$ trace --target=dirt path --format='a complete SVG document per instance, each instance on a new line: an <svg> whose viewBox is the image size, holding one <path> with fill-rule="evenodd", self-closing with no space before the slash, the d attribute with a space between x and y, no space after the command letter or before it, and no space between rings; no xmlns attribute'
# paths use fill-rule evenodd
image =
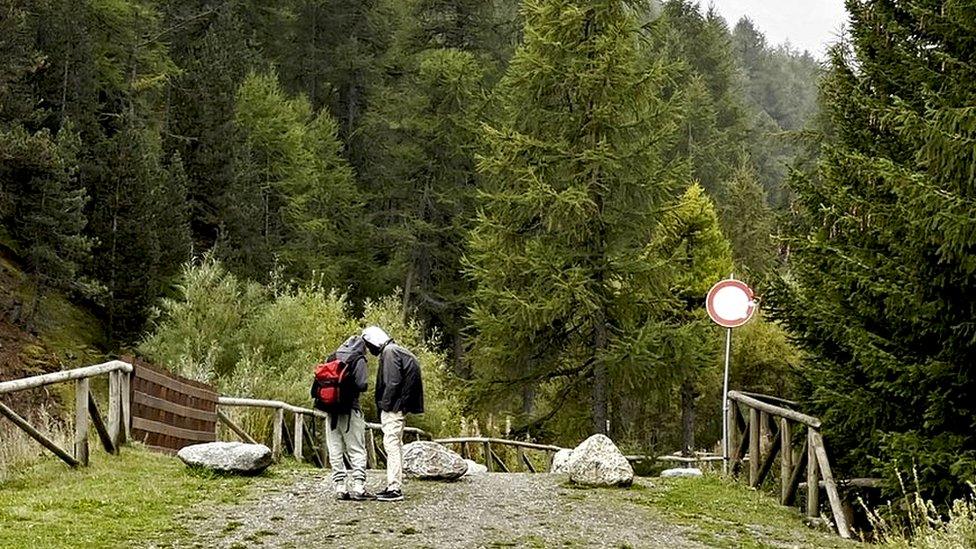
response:
<svg viewBox="0 0 976 549"><path fill-rule="evenodd" d="M686 529L668 524L650 508L634 501L649 481L641 478L632 490L580 490L563 485L563 478L546 474L485 474L452 483L408 481L405 501L397 503L369 502L336 502L330 495L327 473L307 471L289 472L287 478L258 486L245 503L211 510L202 517L189 514L185 522L195 537L186 547L382 547L439 547L460 548L501 547L666 547L670 549L704 547L688 538ZM378 486L383 482L379 473L370 472L370 486Z"/></svg>

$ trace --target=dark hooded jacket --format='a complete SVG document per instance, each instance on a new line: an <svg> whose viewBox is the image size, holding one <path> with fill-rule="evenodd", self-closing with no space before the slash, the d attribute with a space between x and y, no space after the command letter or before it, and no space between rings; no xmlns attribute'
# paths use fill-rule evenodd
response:
<svg viewBox="0 0 976 549"><path fill-rule="evenodd" d="M419 362L414 354L390 340L379 350L379 362L375 390L377 409L381 411L419 414L424 412L424 402L423 387Z"/></svg>
<svg viewBox="0 0 976 549"><path fill-rule="evenodd" d="M352 410L361 410L360 399L360 394L368 389L368 381L367 360L365 354L366 349L364 339L359 336L351 336L335 351L334 356L345 364L348 369L347 373L344 377L344 382L340 389L345 394L349 395ZM311 394L314 399L319 389L317 380L312 383ZM314 401L318 408L318 400Z"/></svg>

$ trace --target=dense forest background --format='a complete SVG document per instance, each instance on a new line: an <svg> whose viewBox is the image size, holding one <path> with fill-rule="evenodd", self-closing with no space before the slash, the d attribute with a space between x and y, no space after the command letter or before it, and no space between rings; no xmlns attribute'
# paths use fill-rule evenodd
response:
<svg viewBox="0 0 976 549"><path fill-rule="evenodd" d="M976 462L971 425L971 323L972 247L972 96L973 14L909 2L848 2L852 32L823 65L807 53L768 43L747 18L731 25L695 2L527 0L193 0L0 0L0 240L31 272L32 298L4 305L15 322L28 327L44 292L65 292L103 317L113 349L137 347L158 362L231 391L303 400L308 367L364 322L380 322L421 353L433 395L426 428L505 430L513 436L572 442L591 432L606 432L627 446L668 451L709 446L718 438L722 333L702 313L710 285L734 272L758 290L768 314L736 332L733 386L801 399L826 420L845 471L891 471L912 458L944 493L954 492Z"/></svg>

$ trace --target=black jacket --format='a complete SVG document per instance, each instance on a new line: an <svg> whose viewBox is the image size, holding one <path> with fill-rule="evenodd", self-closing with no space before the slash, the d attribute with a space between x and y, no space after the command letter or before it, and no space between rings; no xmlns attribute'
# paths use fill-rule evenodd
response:
<svg viewBox="0 0 976 549"><path fill-rule="evenodd" d="M368 390L368 379L367 360L365 354L365 344L361 336L351 336L335 352L334 357L345 363L348 370L345 376L341 389L343 395L349 395L342 400L349 402L350 409L361 410L359 394ZM315 406L319 410L319 402L315 398L319 389L318 382L313 380L311 392Z"/></svg>
<svg viewBox="0 0 976 549"><path fill-rule="evenodd" d="M420 365L414 354L390 340L380 351L375 390L375 397L378 411L397 412L419 414L424 412L424 399Z"/></svg>

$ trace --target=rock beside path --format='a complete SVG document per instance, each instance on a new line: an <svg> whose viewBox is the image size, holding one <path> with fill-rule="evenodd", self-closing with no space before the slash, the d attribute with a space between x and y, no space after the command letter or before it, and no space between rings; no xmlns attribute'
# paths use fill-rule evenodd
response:
<svg viewBox="0 0 976 549"><path fill-rule="evenodd" d="M464 476L472 476L477 475L486 474L488 471L486 466L473 461L473 460L466 459L464 460L468 467L466 472Z"/></svg>
<svg viewBox="0 0 976 549"><path fill-rule="evenodd" d="M564 473L568 473L568 466L574 450L566 449L562 449L554 454L551 465L550 472L555 474Z"/></svg>
<svg viewBox="0 0 976 549"><path fill-rule="evenodd" d="M403 446L403 463L404 473L413 478L429 480L455 480L463 476L468 470L468 465L460 455L437 443L428 441L416 441Z"/></svg>
<svg viewBox="0 0 976 549"><path fill-rule="evenodd" d="M675 468L671 469L666 469L659 474L663 478L679 478L700 477L703 475L701 470L697 468Z"/></svg>
<svg viewBox="0 0 976 549"><path fill-rule="evenodd" d="M602 434L598 434L590 437L574 449L565 466L572 482L583 486L604 487L626 487L632 484L634 477L633 469L626 458L609 438Z"/></svg>
<svg viewBox="0 0 976 549"><path fill-rule="evenodd" d="M259 444L246 444L238 442L213 442L186 446L176 454L187 466L200 467L223 473L228 473L246 475L255 475L264 471L272 462L272 454L269 447Z"/></svg>

